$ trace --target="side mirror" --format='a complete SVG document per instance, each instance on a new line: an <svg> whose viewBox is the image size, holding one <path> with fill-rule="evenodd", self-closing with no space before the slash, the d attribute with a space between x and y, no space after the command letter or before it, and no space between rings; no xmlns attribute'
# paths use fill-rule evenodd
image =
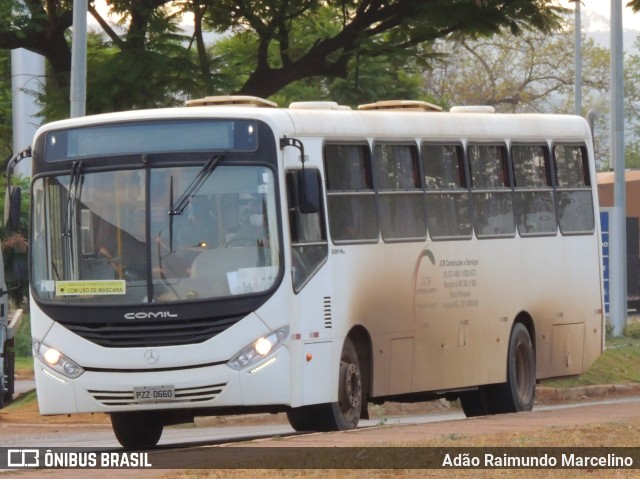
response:
<svg viewBox="0 0 640 479"><path fill-rule="evenodd" d="M322 201L320 176L318 171L313 169L303 169L296 172L296 184L298 208L301 213L306 214L313 214L321 212Z"/></svg>
<svg viewBox="0 0 640 479"><path fill-rule="evenodd" d="M6 191L5 203L4 220L5 225L15 231L19 229L21 212L21 188L18 186L14 186L8 185Z"/></svg>

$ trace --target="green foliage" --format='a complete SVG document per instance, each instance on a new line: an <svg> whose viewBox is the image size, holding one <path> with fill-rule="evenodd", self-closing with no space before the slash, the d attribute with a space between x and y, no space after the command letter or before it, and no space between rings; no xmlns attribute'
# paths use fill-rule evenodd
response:
<svg viewBox="0 0 640 479"><path fill-rule="evenodd" d="M608 318L605 323L605 336L607 340L612 339L613 337L614 326L612 322L611 322Z"/></svg>
<svg viewBox="0 0 640 479"><path fill-rule="evenodd" d="M5 280L9 288L18 287L9 293L10 299L16 306L27 307L26 299L28 294L27 270L28 228L29 196L29 178L12 177L13 186L21 186L21 207L20 226L14 231L3 224L0 227L0 239L2 246ZM2 184L0 188L0 211L4 212L6 184Z"/></svg>
<svg viewBox="0 0 640 479"><path fill-rule="evenodd" d="M24 315L21 322L20 326L16 334L15 339L15 355L20 358L27 357L31 357L32 355L31 333L30 328L30 317L27 313L23 313Z"/></svg>
<svg viewBox="0 0 640 479"><path fill-rule="evenodd" d="M628 322L623 331L624 336L631 338L640 340L640 322L634 321L632 322Z"/></svg>
<svg viewBox="0 0 640 479"><path fill-rule="evenodd" d="M12 103L11 80L10 51L6 50L0 50L0 159L8 158L12 153Z"/></svg>
<svg viewBox="0 0 640 479"><path fill-rule="evenodd" d="M318 92L321 98L340 97L345 103L353 104L388 98L394 93L405 98L420 95L416 67L429 56L414 54L435 40L457 34L484 38L503 30L519 34L527 28L535 28L546 32L558 26L563 9L550 0L448 0L371 2L367 0L298 0L192 0L186 1L108 0L107 5L116 16L102 18L91 1L88 9L101 25L104 33L89 35L87 113L175 105L187 97L233 92L267 97L278 94L289 97L284 88L297 82L292 91ZM68 0L33 0L27 9L19 0L3 0L0 5L0 49L23 47L44 55L48 61L46 90L40 99L44 107L42 115L46 121L68 117L71 58L69 43L72 3ZM230 39L207 50L204 32L212 32ZM194 33L188 39L179 28L181 20L193 19ZM379 69L384 81L377 83Z"/></svg>

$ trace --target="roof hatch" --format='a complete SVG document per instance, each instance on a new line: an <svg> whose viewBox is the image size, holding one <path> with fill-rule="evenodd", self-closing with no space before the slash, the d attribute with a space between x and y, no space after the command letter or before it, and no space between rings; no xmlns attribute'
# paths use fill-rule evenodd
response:
<svg viewBox="0 0 640 479"><path fill-rule="evenodd" d="M385 110L408 111L425 111L438 112L442 111L442 107L427 102L414 100L386 100L374 103L357 106L359 110Z"/></svg>
<svg viewBox="0 0 640 479"><path fill-rule="evenodd" d="M222 96L208 96L203 98L190 100L186 100L186 106L190 107L201 106L228 106L230 105L235 106L258 107L277 108L277 103L261 98L253 96L226 95Z"/></svg>

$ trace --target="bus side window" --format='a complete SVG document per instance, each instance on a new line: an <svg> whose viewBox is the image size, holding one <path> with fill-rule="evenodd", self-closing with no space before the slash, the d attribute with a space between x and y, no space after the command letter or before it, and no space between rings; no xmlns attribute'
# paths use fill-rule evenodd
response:
<svg viewBox="0 0 640 479"><path fill-rule="evenodd" d="M557 204L560 230L562 234L592 234L595 228L592 196L588 165L587 152L585 147L581 145L557 145L553 148L557 180Z"/></svg>
<svg viewBox="0 0 640 479"><path fill-rule="evenodd" d="M308 168L304 170L289 170L286 176L289 222L292 250L293 282L294 290L299 291L306 282L327 258L328 250L324 222L323 209L311 212L306 212L304 203L308 202L322 206L321 179L318 170ZM315 176L317 187L303 192L299 189L305 185L299 178L303 174ZM307 197L314 194L318 196L314 198Z"/></svg>
<svg viewBox="0 0 640 479"><path fill-rule="evenodd" d="M549 163L549 155L547 147L543 145L514 145L511 149L511 156L514 170L515 186L515 213L518 231L521 236L555 235L557 231L557 225Z"/></svg>
<svg viewBox="0 0 640 479"><path fill-rule="evenodd" d="M466 184L462 144L422 144L422 160L424 168L426 191L428 228L430 236L434 239L465 238L471 238L472 228L469 207L469 194Z"/></svg>
<svg viewBox="0 0 640 479"><path fill-rule="evenodd" d="M515 235L515 224L513 212L512 193L509 182L506 148L502 145L476 145L468 146L468 154L472 183L472 206L474 227L478 238L503 236L508 237Z"/></svg>
<svg viewBox="0 0 640 479"><path fill-rule="evenodd" d="M372 183L369 150L367 144L327 144L324 148L324 158L327 189L327 199L329 223L332 240L336 242L378 242L379 232L376 211L375 194Z"/></svg>
<svg viewBox="0 0 640 479"><path fill-rule="evenodd" d="M376 187L378 195L379 217L380 228L382 236L385 241L420 239L424 239L426 235L426 219L425 202L419 176L416 148L412 145L388 145L377 144L374 149L374 163Z"/></svg>

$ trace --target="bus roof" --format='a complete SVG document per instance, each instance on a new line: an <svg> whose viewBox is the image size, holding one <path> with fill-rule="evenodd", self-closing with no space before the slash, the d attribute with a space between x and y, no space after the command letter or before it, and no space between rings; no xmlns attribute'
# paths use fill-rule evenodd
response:
<svg viewBox="0 0 640 479"><path fill-rule="evenodd" d="M231 104L211 102L207 99L208 106L197 106L129 111L88 116L54 122L41 127L37 133L51 129L75 127L93 124L130 121L190 118L251 118L265 121L284 135L336 139L370 138L393 139L459 140L464 139L481 140L506 138L525 141L553 138L557 141L585 141L591 137L588 123L583 118L573 115L539 114L515 114L487 113L485 109L463 108L453 112L440 112L434 109L398 108L366 109L352 110L345 108L327 108L328 102L316 102L320 107L301 107L299 102L294 108L277 108L265 104L253 108ZM199 104L195 100L192 105Z"/></svg>

